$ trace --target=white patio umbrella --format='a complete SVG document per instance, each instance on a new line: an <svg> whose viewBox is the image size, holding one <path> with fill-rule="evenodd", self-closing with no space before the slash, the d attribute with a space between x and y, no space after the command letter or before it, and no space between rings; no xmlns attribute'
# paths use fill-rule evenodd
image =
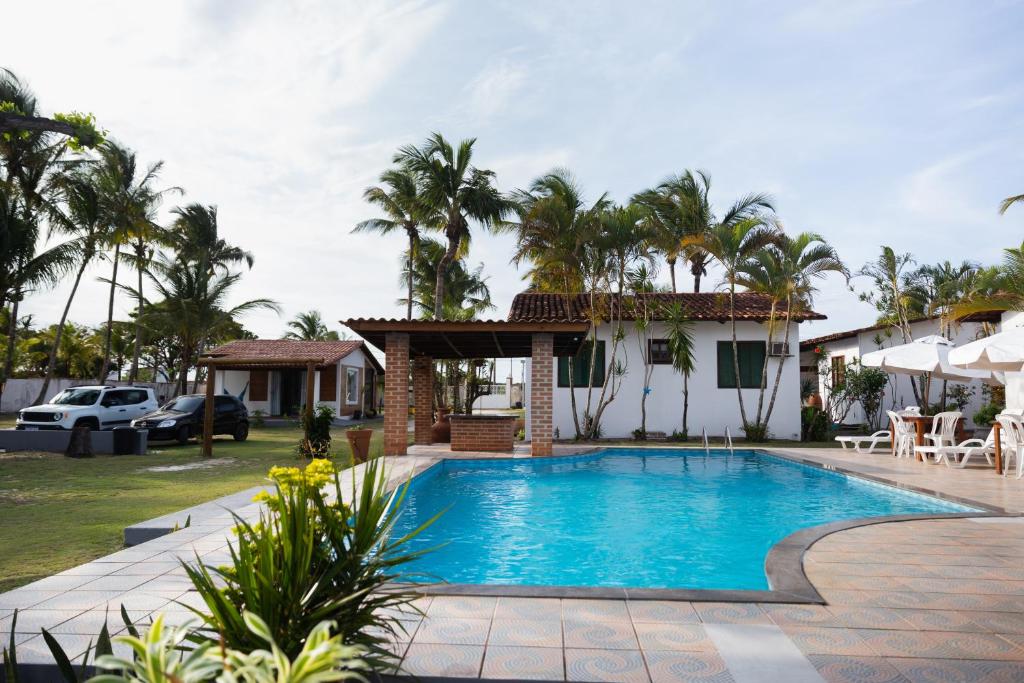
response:
<svg viewBox="0 0 1024 683"><path fill-rule="evenodd" d="M986 370L968 369L954 366L950 361L950 356L954 349L951 341L939 335L929 335L905 344L877 350L863 355L860 360L862 365L870 367L877 367L894 374L920 375L925 374L931 377L953 381L992 380L992 373Z"/></svg>
<svg viewBox="0 0 1024 683"><path fill-rule="evenodd" d="M974 341L952 350L947 358L951 364L958 367L996 371L1015 372L1024 371L1024 328L1014 328L991 336Z"/></svg>

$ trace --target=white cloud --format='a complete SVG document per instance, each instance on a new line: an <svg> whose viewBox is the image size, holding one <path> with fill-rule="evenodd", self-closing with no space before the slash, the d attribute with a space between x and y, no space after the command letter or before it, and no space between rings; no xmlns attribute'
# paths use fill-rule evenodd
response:
<svg viewBox="0 0 1024 683"><path fill-rule="evenodd" d="M467 86L469 105L472 114L478 117L488 118L504 111L521 91L527 79L528 73L524 65L506 59L502 59L485 67Z"/></svg>

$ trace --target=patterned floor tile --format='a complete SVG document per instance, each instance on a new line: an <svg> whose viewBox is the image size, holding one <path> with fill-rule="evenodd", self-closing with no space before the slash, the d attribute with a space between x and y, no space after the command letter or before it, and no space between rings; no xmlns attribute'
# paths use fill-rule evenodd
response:
<svg viewBox="0 0 1024 683"><path fill-rule="evenodd" d="M862 656L869 656L875 653L853 629L797 626L782 626L782 630L799 649L805 654L820 654Z"/></svg>
<svg viewBox="0 0 1024 683"><path fill-rule="evenodd" d="M408 649L399 669L404 675L419 676L479 677L484 650L481 646L428 644L413 643Z"/></svg>
<svg viewBox="0 0 1024 683"><path fill-rule="evenodd" d="M822 606L814 605L761 605L761 609L768 614L770 620L780 626L789 625L837 625L835 615Z"/></svg>
<svg viewBox="0 0 1024 683"><path fill-rule="evenodd" d="M626 650L635 649L639 647L632 622L626 621L610 621L606 622L588 621L581 621L566 619L563 623L565 646L571 648L621 649Z"/></svg>
<svg viewBox="0 0 1024 683"><path fill-rule="evenodd" d="M711 652L685 652L648 650L644 652L652 682L659 683L734 683L734 679L717 653Z"/></svg>
<svg viewBox="0 0 1024 683"><path fill-rule="evenodd" d="M899 611L902 618L916 628L921 630L938 631L982 632L986 630L971 620L967 613L961 611L945 610L932 610L908 609Z"/></svg>
<svg viewBox="0 0 1024 683"><path fill-rule="evenodd" d="M932 631L910 631L858 630L858 633L877 654L884 657L915 657L935 659L1024 660L1024 653L1018 647L1006 640L991 634L967 633L952 633Z"/></svg>
<svg viewBox="0 0 1024 683"><path fill-rule="evenodd" d="M426 611L429 617L487 619L493 618L498 598L488 597L437 596L432 601Z"/></svg>
<svg viewBox="0 0 1024 683"><path fill-rule="evenodd" d="M413 642L418 643L474 645L484 645L487 639L490 623L488 619L462 619L439 617L429 617L421 623L414 636Z"/></svg>
<svg viewBox="0 0 1024 683"><path fill-rule="evenodd" d="M772 624L767 614L760 609L757 604L735 603L720 603L709 602L705 603L694 603L694 607L703 623L740 624Z"/></svg>
<svg viewBox="0 0 1024 683"><path fill-rule="evenodd" d="M594 600L570 599L562 601L562 611L563 619L608 621L617 620L629 620L630 616L624 600Z"/></svg>
<svg viewBox="0 0 1024 683"><path fill-rule="evenodd" d="M907 679L902 676L897 669L880 657L862 657L831 655L809 655L808 658L822 677L828 683L907 683Z"/></svg>
<svg viewBox="0 0 1024 683"><path fill-rule="evenodd" d="M647 683L650 678L639 650L621 650L617 651L586 649L566 649L565 653L567 681L639 683Z"/></svg>
<svg viewBox="0 0 1024 683"><path fill-rule="evenodd" d="M903 610L887 608L828 605L827 610L833 614L837 625L852 628L877 628L913 630L913 627L900 616Z"/></svg>
<svg viewBox="0 0 1024 683"><path fill-rule="evenodd" d="M683 651L714 651L715 647L700 624L656 623L635 623L635 630L642 650Z"/></svg>
<svg viewBox="0 0 1024 683"><path fill-rule="evenodd" d="M649 622L654 623L699 623L699 618L692 604L687 602L644 600L633 600L626 603L633 623Z"/></svg>
<svg viewBox="0 0 1024 683"><path fill-rule="evenodd" d="M563 653L562 648L530 647L500 647L488 646L483 660L482 678L507 679L564 680L565 672Z"/></svg>
<svg viewBox="0 0 1024 683"><path fill-rule="evenodd" d="M491 624L490 634L487 642L488 646L522 646L545 647L562 647L562 625L560 620L548 620L544 621L520 619L516 620L494 619Z"/></svg>
<svg viewBox="0 0 1024 683"><path fill-rule="evenodd" d="M938 660L908 658L886 660L912 683L1018 683L1024 679L1024 663L1014 662Z"/></svg>
<svg viewBox="0 0 1024 683"><path fill-rule="evenodd" d="M561 601L556 598L533 598L503 597L498 599L496 610L494 615L494 619L557 620L561 620Z"/></svg>

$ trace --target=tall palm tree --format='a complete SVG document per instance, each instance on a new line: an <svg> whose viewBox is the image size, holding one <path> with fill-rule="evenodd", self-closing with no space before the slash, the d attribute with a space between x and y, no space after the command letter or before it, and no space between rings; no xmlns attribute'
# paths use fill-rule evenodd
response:
<svg viewBox="0 0 1024 683"><path fill-rule="evenodd" d="M445 277L445 299L442 303L443 320L471 320L494 308L482 263L474 269L469 269L463 259L456 259L450 266ZM415 272L412 303L423 318L430 318L437 309L435 294L435 285L438 265L445 250L445 244L429 238L420 238L415 257L412 261ZM407 253L401 256L403 270L410 261ZM402 273L403 282L408 280L407 273ZM399 303L410 304L408 300L399 300Z"/></svg>
<svg viewBox="0 0 1024 683"><path fill-rule="evenodd" d="M713 257L724 270L724 283L728 290L734 376L742 421L745 426L750 424L747 417L741 385L735 311L735 299L736 287L741 274L741 267L754 256L757 251L764 248L777 239L778 231L774 225L766 223L764 218L755 216L736 221L720 222L705 233L685 238L684 245L696 249Z"/></svg>
<svg viewBox="0 0 1024 683"><path fill-rule="evenodd" d="M995 267L979 270L975 278L964 283L964 289L960 298L952 307L951 316L958 319L970 314L986 311L1024 310L1024 241L1020 246L1003 249L1003 262Z"/></svg>
<svg viewBox="0 0 1024 683"><path fill-rule="evenodd" d="M1020 203L1024 203L1024 194L1008 197L1001 202L999 211L1001 215L1006 212L1013 204Z"/></svg>
<svg viewBox="0 0 1024 683"><path fill-rule="evenodd" d="M784 345L788 349L793 316L810 308L815 287L814 282L832 272L840 273L849 280L849 272L834 249L818 233L804 232L791 237L780 231L771 244L753 254L739 269L737 283L751 291L764 294L771 299L767 344L770 349L780 316L785 324ZM766 361L762 369L755 426L767 426L773 411L786 359L785 354L779 358L767 412L762 413L764 397L767 386L768 366Z"/></svg>
<svg viewBox="0 0 1024 683"><path fill-rule="evenodd" d="M717 225L730 225L774 210L770 196L762 193L750 193L734 202L720 220L716 216L709 198L712 177L703 170L692 171L687 170L680 174L670 176L655 188L639 193L634 199L648 210L650 221L655 229L653 245L666 256L675 292L675 262L681 256L689 262L694 282L694 292L700 292L701 280L714 256L701 247L701 236L707 234Z"/></svg>
<svg viewBox="0 0 1024 683"><path fill-rule="evenodd" d="M211 275L215 272L228 273L232 266L245 264L249 270L254 266L254 256L251 252L230 244L219 235L218 212L216 205L205 205L198 203L191 203L184 206L174 208L171 213L175 216L168 237L168 244L173 247L180 259L198 264L199 268L205 268Z"/></svg>
<svg viewBox="0 0 1024 683"><path fill-rule="evenodd" d="M161 231L152 218L165 194L178 188L159 190L154 187L164 164L161 160L144 169L139 166L135 152L115 141L106 141L98 148L99 156L96 174L101 193L104 220L109 228L108 247L113 249L107 317L104 336L103 362L97 380L103 383L110 368L110 352L113 329L113 316L119 264L122 259L122 247L128 247L133 251L135 268L138 272L136 342L131 376L137 374L138 352L142 332L143 274L150 257L148 251L161 237Z"/></svg>
<svg viewBox="0 0 1024 683"><path fill-rule="evenodd" d="M383 217L365 220L356 225L353 232L367 232L371 231L386 235L398 230L404 230L408 239L407 260L404 268L407 278L406 284L407 296L407 319L412 320L413 287L414 268L413 262L420 237L420 226L435 228L440 226L439 217L431 214L429 206L421 196L415 175L403 168L389 169L380 175L381 185L369 187L364 192L364 199L380 208L385 213Z"/></svg>
<svg viewBox="0 0 1024 683"><path fill-rule="evenodd" d="M683 375L683 403L682 430L684 437L688 436L688 380L695 367L695 353L694 326L681 305L677 301L669 305L664 313L664 321L671 359L672 367Z"/></svg>
<svg viewBox="0 0 1024 683"><path fill-rule="evenodd" d="M323 321L321 314L318 310L311 310L306 312L301 312L286 325L291 329L282 336L286 339L312 341L339 341L339 332L329 330Z"/></svg>
<svg viewBox="0 0 1024 683"><path fill-rule="evenodd" d="M465 253L470 239L470 220L490 228L514 209L513 203L499 192L494 185L495 174L489 170L474 168L471 163L475 138L464 139L456 149L438 133L434 133L419 147L412 145L401 147L393 160L417 178L421 196L430 213L439 215L447 243L447 247L438 264L434 300L435 304L434 319L441 319L444 297L445 276L451 264L460 253Z"/></svg>
<svg viewBox="0 0 1024 683"><path fill-rule="evenodd" d="M69 312L86 268L95 260L103 255L102 248L107 236L101 205L101 194L95 178L89 169L75 169L59 175L54 179L54 189L59 199L50 205L49 215L52 229L71 238L64 244L75 251L78 263L71 290L54 333L54 341L50 350L44 378L35 405L45 400L49 384L54 377L57 365L57 353L60 348Z"/></svg>

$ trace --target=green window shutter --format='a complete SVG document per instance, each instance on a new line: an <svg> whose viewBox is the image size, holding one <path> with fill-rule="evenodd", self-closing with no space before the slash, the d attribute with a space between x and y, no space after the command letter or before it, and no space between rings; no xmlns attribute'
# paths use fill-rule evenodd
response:
<svg viewBox="0 0 1024 683"><path fill-rule="evenodd" d="M595 372L593 379L592 386L599 387L603 385L605 380L605 341L598 341L596 348L596 359L594 365Z"/></svg>
<svg viewBox="0 0 1024 683"><path fill-rule="evenodd" d="M590 357L590 342L585 342L576 356L573 365L573 382L575 387L586 387L589 375Z"/></svg>
<svg viewBox="0 0 1024 683"><path fill-rule="evenodd" d="M766 360L766 348L764 342L745 342L740 347L741 371L744 382L742 386L748 388L760 388L762 373Z"/></svg>
<svg viewBox="0 0 1024 683"><path fill-rule="evenodd" d="M731 342L725 341L719 341L717 344L717 356L718 388L736 388L736 383L733 362L733 352Z"/></svg>
<svg viewBox="0 0 1024 683"><path fill-rule="evenodd" d="M557 357L557 387L569 387L569 357Z"/></svg>

